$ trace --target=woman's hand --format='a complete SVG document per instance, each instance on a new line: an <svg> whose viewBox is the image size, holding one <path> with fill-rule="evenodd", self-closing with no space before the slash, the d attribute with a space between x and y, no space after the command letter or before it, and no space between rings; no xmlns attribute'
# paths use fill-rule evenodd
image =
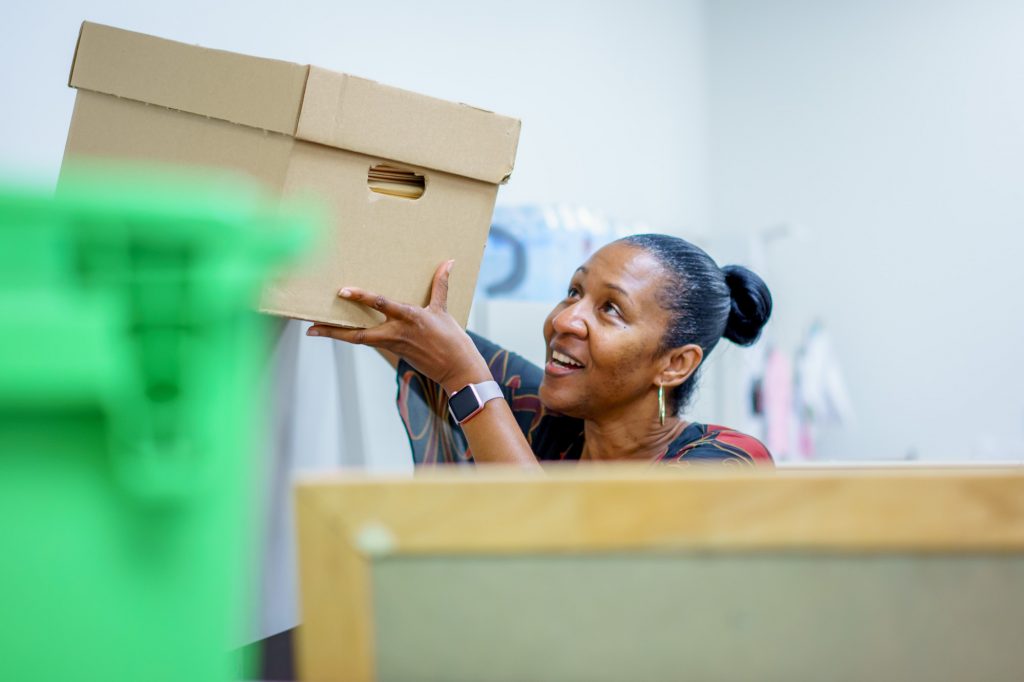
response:
<svg viewBox="0 0 1024 682"><path fill-rule="evenodd" d="M450 394L469 384L491 379L490 371L468 335L447 311L447 297L450 272L454 261L447 261L439 266L434 275L429 304L423 308L389 300L383 296L355 287L345 287L338 293L342 298L363 304L384 314L386 321L370 329L356 329L317 324L309 328L306 335L328 337L355 344L367 345L390 352L405 359L418 370L439 384Z"/></svg>
<svg viewBox="0 0 1024 682"><path fill-rule="evenodd" d="M346 287L339 292L339 296L368 306L383 313L387 317L384 323L369 329L352 329L317 324L308 329L307 335L328 337L352 343L369 345L405 358L421 372L441 385L450 395L469 384L492 380L490 370L468 335L446 310L449 276L453 261L447 261L439 266L434 276L429 304L422 308L389 300L382 296L354 287ZM505 400L492 400L485 403L485 409L461 425L476 462L508 463L536 468L539 464Z"/></svg>

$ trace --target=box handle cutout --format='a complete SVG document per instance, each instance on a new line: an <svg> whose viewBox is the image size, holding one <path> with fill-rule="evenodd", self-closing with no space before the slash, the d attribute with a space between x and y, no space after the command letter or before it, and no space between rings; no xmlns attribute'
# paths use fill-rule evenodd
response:
<svg viewBox="0 0 1024 682"><path fill-rule="evenodd" d="M419 199L425 191L425 180L424 176L393 166L385 164L370 167L368 175L368 185L371 190L377 193L407 199Z"/></svg>

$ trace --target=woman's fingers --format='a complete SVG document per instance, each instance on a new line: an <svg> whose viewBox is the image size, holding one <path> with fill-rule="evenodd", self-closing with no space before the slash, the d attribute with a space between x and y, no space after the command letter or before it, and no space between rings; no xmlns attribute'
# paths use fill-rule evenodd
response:
<svg viewBox="0 0 1024 682"><path fill-rule="evenodd" d="M339 297L361 304L381 312L389 319L400 319L407 320L412 318L416 309L412 306L391 300L381 295L356 287L344 287L338 293ZM429 306L447 312L447 298L450 273L454 260L450 260L440 264L436 270L432 281L431 294Z"/></svg>
<svg viewBox="0 0 1024 682"><path fill-rule="evenodd" d="M307 330L307 335L332 338L354 344L374 346L380 348L387 348L397 343L401 344L401 339L408 333L407 328L410 324L416 326L416 321L424 314L424 309L393 301L381 295L356 287L345 287L338 292L339 297L358 303L383 313L390 321L368 329L350 328L319 324L315 324ZM447 298L450 272L454 261L450 260L439 265L433 277L429 307L435 310L447 311Z"/></svg>
<svg viewBox="0 0 1024 682"><path fill-rule="evenodd" d="M447 301L450 273L455 260L449 260L439 265L435 272L432 285L431 296L429 305L443 311L447 311Z"/></svg>
<svg viewBox="0 0 1024 682"><path fill-rule="evenodd" d="M360 328L348 328L317 324L310 327L306 332L307 336L327 337L358 345L368 345L373 346L390 341L392 337L386 332L381 330L381 326L366 329Z"/></svg>
<svg viewBox="0 0 1024 682"><path fill-rule="evenodd" d="M389 319L409 319L409 306L390 300L383 296L355 287L345 287L339 291L338 295L344 299L360 303L381 312Z"/></svg>

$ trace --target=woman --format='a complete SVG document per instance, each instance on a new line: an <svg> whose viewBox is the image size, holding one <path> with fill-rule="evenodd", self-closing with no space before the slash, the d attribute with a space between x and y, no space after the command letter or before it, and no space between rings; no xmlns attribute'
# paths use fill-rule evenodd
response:
<svg viewBox="0 0 1024 682"><path fill-rule="evenodd" d="M680 415L695 388L700 365L722 337L744 346L755 342L771 313L772 301L766 285L755 273L736 265L720 269L704 251L676 237L650 234L627 237L603 247L574 273L565 297L546 318L543 331L548 350L543 370L479 337L466 333L445 309L451 261L440 265L434 277L430 303L424 308L398 303L358 288L343 288L338 295L380 310L388 319L378 327L362 330L315 325L306 333L375 347L399 358L399 404L418 463L468 460L536 466L540 460L634 460L686 464L711 461L735 464L771 463L771 456L758 440L724 427L686 422ZM448 428L459 420L461 428Z"/></svg>

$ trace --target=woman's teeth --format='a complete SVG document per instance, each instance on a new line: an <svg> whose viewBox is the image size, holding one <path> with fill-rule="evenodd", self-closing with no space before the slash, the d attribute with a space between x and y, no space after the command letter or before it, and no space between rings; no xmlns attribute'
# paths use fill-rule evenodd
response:
<svg viewBox="0 0 1024 682"><path fill-rule="evenodd" d="M558 364L575 368L581 368L583 365L566 355L552 349L552 359Z"/></svg>

